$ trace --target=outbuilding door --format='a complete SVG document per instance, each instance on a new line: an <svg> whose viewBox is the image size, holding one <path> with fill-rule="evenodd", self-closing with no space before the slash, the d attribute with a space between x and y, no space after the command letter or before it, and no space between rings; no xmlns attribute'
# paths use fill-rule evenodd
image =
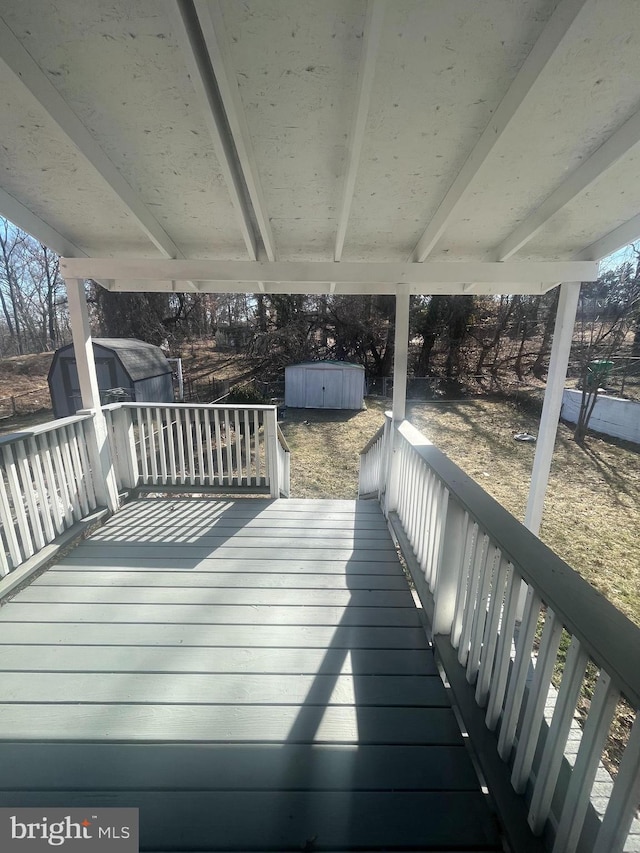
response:
<svg viewBox="0 0 640 853"><path fill-rule="evenodd" d="M82 408L82 400L79 379L75 357L62 356L60 361L63 384L70 414ZM95 357L95 364L99 390L103 391L116 386L117 380L114 359L105 357Z"/></svg>
<svg viewBox="0 0 640 853"><path fill-rule="evenodd" d="M305 408L321 408L338 409L342 408L342 371L323 368L308 368L305 372L306 387L305 402Z"/></svg>

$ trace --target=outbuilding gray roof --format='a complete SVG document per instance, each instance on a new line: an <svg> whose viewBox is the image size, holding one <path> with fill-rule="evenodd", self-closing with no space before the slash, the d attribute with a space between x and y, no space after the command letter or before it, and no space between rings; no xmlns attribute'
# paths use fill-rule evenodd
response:
<svg viewBox="0 0 640 853"><path fill-rule="evenodd" d="M136 339L108 338L93 338L93 343L117 353L122 365L133 381L136 381L150 377L165 374L171 372L171 367L161 349L154 345Z"/></svg>
<svg viewBox="0 0 640 853"><path fill-rule="evenodd" d="M347 368L360 370L364 370L363 366L358 364L337 360L320 360L318 361L313 361L303 362L288 366L289 368L310 367L326 367Z"/></svg>
<svg viewBox="0 0 640 853"><path fill-rule="evenodd" d="M120 362L133 382L151 377L171 373L171 367L160 347L136 339L122 338L92 338L93 344L116 353ZM69 345L60 349L59 353L69 350L73 353L73 345Z"/></svg>

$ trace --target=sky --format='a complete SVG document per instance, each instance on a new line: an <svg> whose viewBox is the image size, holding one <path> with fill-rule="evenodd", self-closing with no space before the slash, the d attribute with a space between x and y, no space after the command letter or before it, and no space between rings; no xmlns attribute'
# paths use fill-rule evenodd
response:
<svg viewBox="0 0 640 853"><path fill-rule="evenodd" d="M617 268L626 262L635 260L636 256L633 249L633 244L630 244L610 255L600 261L599 272L601 273L607 270ZM635 245L640 245L637 241Z"/></svg>

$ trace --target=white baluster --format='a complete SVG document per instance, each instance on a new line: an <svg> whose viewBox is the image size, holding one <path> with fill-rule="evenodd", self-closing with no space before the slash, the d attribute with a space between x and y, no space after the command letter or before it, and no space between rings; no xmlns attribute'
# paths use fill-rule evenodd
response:
<svg viewBox="0 0 640 853"><path fill-rule="evenodd" d="M603 670L599 676L590 705L589 711L565 798L554 842L553 853L575 853L582 830L585 816L589 805L591 792L599 764L619 697L619 693L615 688L609 675Z"/></svg>
<svg viewBox="0 0 640 853"><path fill-rule="evenodd" d="M514 742L516 726L519 718L526 681L531 662L531 656L534 637L541 606L541 599L530 586L527 593L523 617L523 621L519 630L516 645L516 654L512 672L510 677L498 742L498 751L500 756L504 761L508 760Z"/></svg>

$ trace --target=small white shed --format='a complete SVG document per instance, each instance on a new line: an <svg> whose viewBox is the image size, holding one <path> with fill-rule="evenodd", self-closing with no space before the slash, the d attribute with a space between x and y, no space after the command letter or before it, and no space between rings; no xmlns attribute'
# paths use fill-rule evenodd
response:
<svg viewBox="0 0 640 853"><path fill-rule="evenodd" d="M285 368L285 405L293 408L340 409L360 410L364 406L364 368L359 365L336 361L302 363Z"/></svg>

